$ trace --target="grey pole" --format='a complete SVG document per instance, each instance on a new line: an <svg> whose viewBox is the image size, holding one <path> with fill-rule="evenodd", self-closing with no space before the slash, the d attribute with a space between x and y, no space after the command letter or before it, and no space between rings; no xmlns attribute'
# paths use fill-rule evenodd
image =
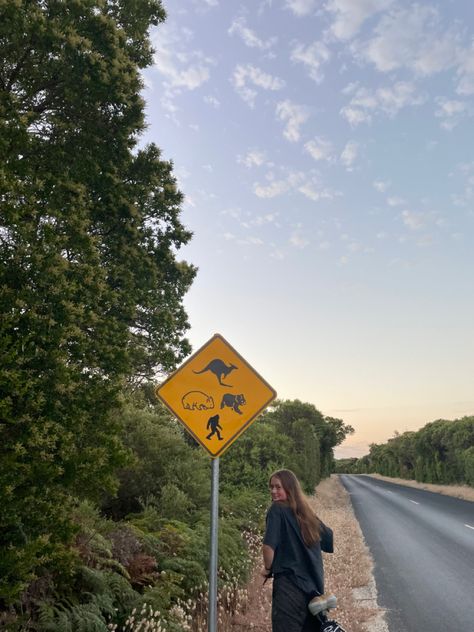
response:
<svg viewBox="0 0 474 632"><path fill-rule="evenodd" d="M218 511L219 489L219 458L214 458L212 462L211 495L211 514L210 537L210 553L209 576L209 598L208 621L208 632L217 632L217 577L218 555Z"/></svg>

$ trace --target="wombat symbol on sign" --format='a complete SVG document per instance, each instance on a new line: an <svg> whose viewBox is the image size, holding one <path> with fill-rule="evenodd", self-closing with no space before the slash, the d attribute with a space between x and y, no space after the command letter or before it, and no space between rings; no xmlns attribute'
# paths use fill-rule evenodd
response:
<svg viewBox="0 0 474 632"><path fill-rule="evenodd" d="M191 391L182 396L182 404L185 409L190 410L206 410L214 408L214 401L212 397L203 392L199 391Z"/></svg>

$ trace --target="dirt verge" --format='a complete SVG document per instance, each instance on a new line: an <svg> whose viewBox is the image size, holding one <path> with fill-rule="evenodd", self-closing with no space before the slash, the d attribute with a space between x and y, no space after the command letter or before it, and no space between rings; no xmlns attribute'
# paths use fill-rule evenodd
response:
<svg viewBox="0 0 474 632"><path fill-rule="evenodd" d="M474 488L463 485L442 485L423 483L417 481L385 476L373 473L375 474L364 474L360 476L368 476L406 486L417 488L458 498L474 502Z"/></svg>

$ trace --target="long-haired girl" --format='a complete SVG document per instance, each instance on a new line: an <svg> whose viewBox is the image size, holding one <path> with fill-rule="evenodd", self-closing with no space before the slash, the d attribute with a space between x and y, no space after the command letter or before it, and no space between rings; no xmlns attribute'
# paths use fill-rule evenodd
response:
<svg viewBox="0 0 474 632"><path fill-rule="evenodd" d="M271 475L269 484L272 500L272 504L267 512L266 527L263 546L264 577L273 576L272 617L272 632L306 632L318 630L320 625L318 619L313 616L336 605L336 596L324 594L324 575L321 551L333 553L333 532L316 515L310 506L308 501L295 474L291 470L282 469Z"/></svg>

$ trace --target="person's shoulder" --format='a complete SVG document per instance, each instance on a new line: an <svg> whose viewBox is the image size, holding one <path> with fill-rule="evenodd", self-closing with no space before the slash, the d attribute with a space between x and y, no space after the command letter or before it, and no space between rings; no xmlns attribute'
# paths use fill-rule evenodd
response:
<svg viewBox="0 0 474 632"><path fill-rule="evenodd" d="M280 515L284 513L285 513L285 511L289 509L288 505L278 501L274 501L270 506L267 511L267 515Z"/></svg>

